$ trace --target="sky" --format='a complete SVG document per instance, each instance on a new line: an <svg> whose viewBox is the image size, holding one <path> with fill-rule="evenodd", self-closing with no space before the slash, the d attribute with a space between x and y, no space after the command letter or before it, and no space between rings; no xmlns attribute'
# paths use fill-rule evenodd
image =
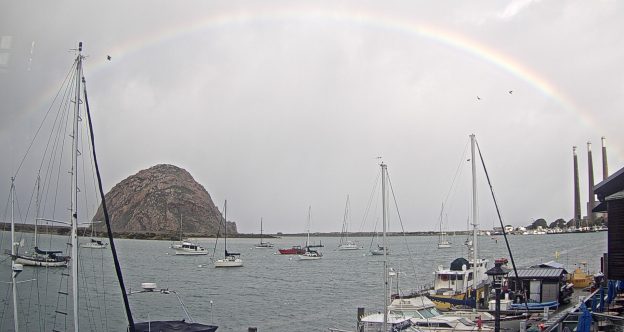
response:
<svg viewBox="0 0 624 332"><path fill-rule="evenodd" d="M261 217L265 233L307 231L309 206L311 232L339 232L342 227L346 200L349 195L349 230L373 231L379 212L378 196L372 196L381 161L387 164L393 193L389 230L400 231L399 216L406 231L438 230L442 218L445 230L465 230L471 212L469 135L475 133L506 225L525 226L537 218L570 220L573 215L572 147L578 145L581 201L588 200L587 141L592 141L595 182L601 182L601 137L606 137L610 174L618 171L624 164L624 113L620 112L624 101L624 3L620 1L272 1L65 1L0 1L0 174L7 190L0 190L3 209L8 198L9 184L37 128L74 59L77 42L84 42L84 65L98 154L105 190L138 171L164 162L185 168L209 193L217 206L228 200L228 219L237 222L238 232L259 233ZM497 220L481 166L477 171L479 227L490 230Z"/></svg>

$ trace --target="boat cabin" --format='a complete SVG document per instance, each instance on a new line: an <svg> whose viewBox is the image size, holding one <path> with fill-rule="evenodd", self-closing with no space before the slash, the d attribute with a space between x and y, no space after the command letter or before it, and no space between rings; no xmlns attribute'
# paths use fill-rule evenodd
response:
<svg viewBox="0 0 624 332"><path fill-rule="evenodd" d="M508 285L511 297L514 303L524 303L525 301L529 303L552 303L554 306L560 304L569 302L572 292L571 285L569 288L566 281L568 273L564 268L558 268L535 266L537 267L521 268L517 268L518 278L511 272L508 277Z"/></svg>
<svg viewBox="0 0 624 332"><path fill-rule="evenodd" d="M477 260L477 276L475 276L475 270L473 264L464 258L456 258L451 264L449 269L444 269L440 266L434 273L435 274L434 285L434 291L437 293L443 293L447 292L456 293L465 293L469 288L474 287L475 284L479 284L486 279L485 274L487 267L488 260ZM475 283L475 278L477 279Z"/></svg>

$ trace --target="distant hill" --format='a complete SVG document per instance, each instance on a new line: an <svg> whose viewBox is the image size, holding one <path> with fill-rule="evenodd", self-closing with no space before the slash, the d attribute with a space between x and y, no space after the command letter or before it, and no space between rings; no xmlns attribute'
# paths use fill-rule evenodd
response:
<svg viewBox="0 0 624 332"><path fill-rule="evenodd" d="M194 236L216 236L222 215L203 186L195 181L188 171L173 165L161 164L138 172L117 184L105 195L112 226L113 233L145 233L168 234L176 237L179 232L181 223L183 234ZM233 235L237 234L236 224L232 222L227 222L228 233ZM102 207L100 206L93 220L98 221L104 221ZM96 227L100 231L105 230L105 223L98 223Z"/></svg>

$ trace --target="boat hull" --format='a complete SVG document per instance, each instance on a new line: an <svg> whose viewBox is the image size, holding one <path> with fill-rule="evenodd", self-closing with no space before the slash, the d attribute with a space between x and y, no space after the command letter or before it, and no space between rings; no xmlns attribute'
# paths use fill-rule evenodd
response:
<svg viewBox="0 0 624 332"><path fill-rule="evenodd" d="M188 250L176 249L175 251L175 255L191 256L198 255L207 255L208 252L206 250L200 251L192 251Z"/></svg>
<svg viewBox="0 0 624 332"><path fill-rule="evenodd" d="M240 259L231 260L225 259L220 259L214 262L214 266L218 268L223 267L242 267L243 265L243 261Z"/></svg>
<svg viewBox="0 0 624 332"><path fill-rule="evenodd" d="M285 255L301 255L305 253L305 250L301 248L297 248L293 247L294 248L286 248L280 249L278 250L280 254Z"/></svg>
<svg viewBox="0 0 624 332"><path fill-rule="evenodd" d="M88 243L81 243L80 246L81 248L92 249L106 249L108 246L108 244L101 244L90 242L86 242Z"/></svg>
<svg viewBox="0 0 624 332"><path fill-rule="evenodd" d="M54 260L43 258L36 258L21 256L16 256L15 263L24 265L25 266L53 267L65 267L68 265L69 259L63 260Z"/></svg>

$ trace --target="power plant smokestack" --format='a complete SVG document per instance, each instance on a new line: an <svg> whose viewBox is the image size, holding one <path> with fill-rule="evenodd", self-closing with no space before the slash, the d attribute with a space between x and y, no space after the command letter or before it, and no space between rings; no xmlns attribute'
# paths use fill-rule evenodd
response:
<svg viewBox="0 0 624 332"><path fill-rule="evenodd" d="M573 165L574 175L573 173L574 179L574 214L573 218L575 226L580 226L581 214L581 205L580 196L579 181L578 162L577 153L576 151L577 147L573 145Z"/></svg>
<svg viewBox="0 0 624 332"><path fill-rule="evenodd" d="M588 226L593 225L594 219L594 215L592 211L595 205L594 184L594 179L593 164L591 146L591 142L587 142L588 156L588 173L589 189L588 206L587 208Z"/></svg>
<svg viewBox="0 0 624 332"><path fill-rule="evenodd" d="M603 135L603 137L601 137L602 143L602 162L603 176L603 180L605 180L608 176L608 165L607 158L606 143L606 139Z"/></svg>

